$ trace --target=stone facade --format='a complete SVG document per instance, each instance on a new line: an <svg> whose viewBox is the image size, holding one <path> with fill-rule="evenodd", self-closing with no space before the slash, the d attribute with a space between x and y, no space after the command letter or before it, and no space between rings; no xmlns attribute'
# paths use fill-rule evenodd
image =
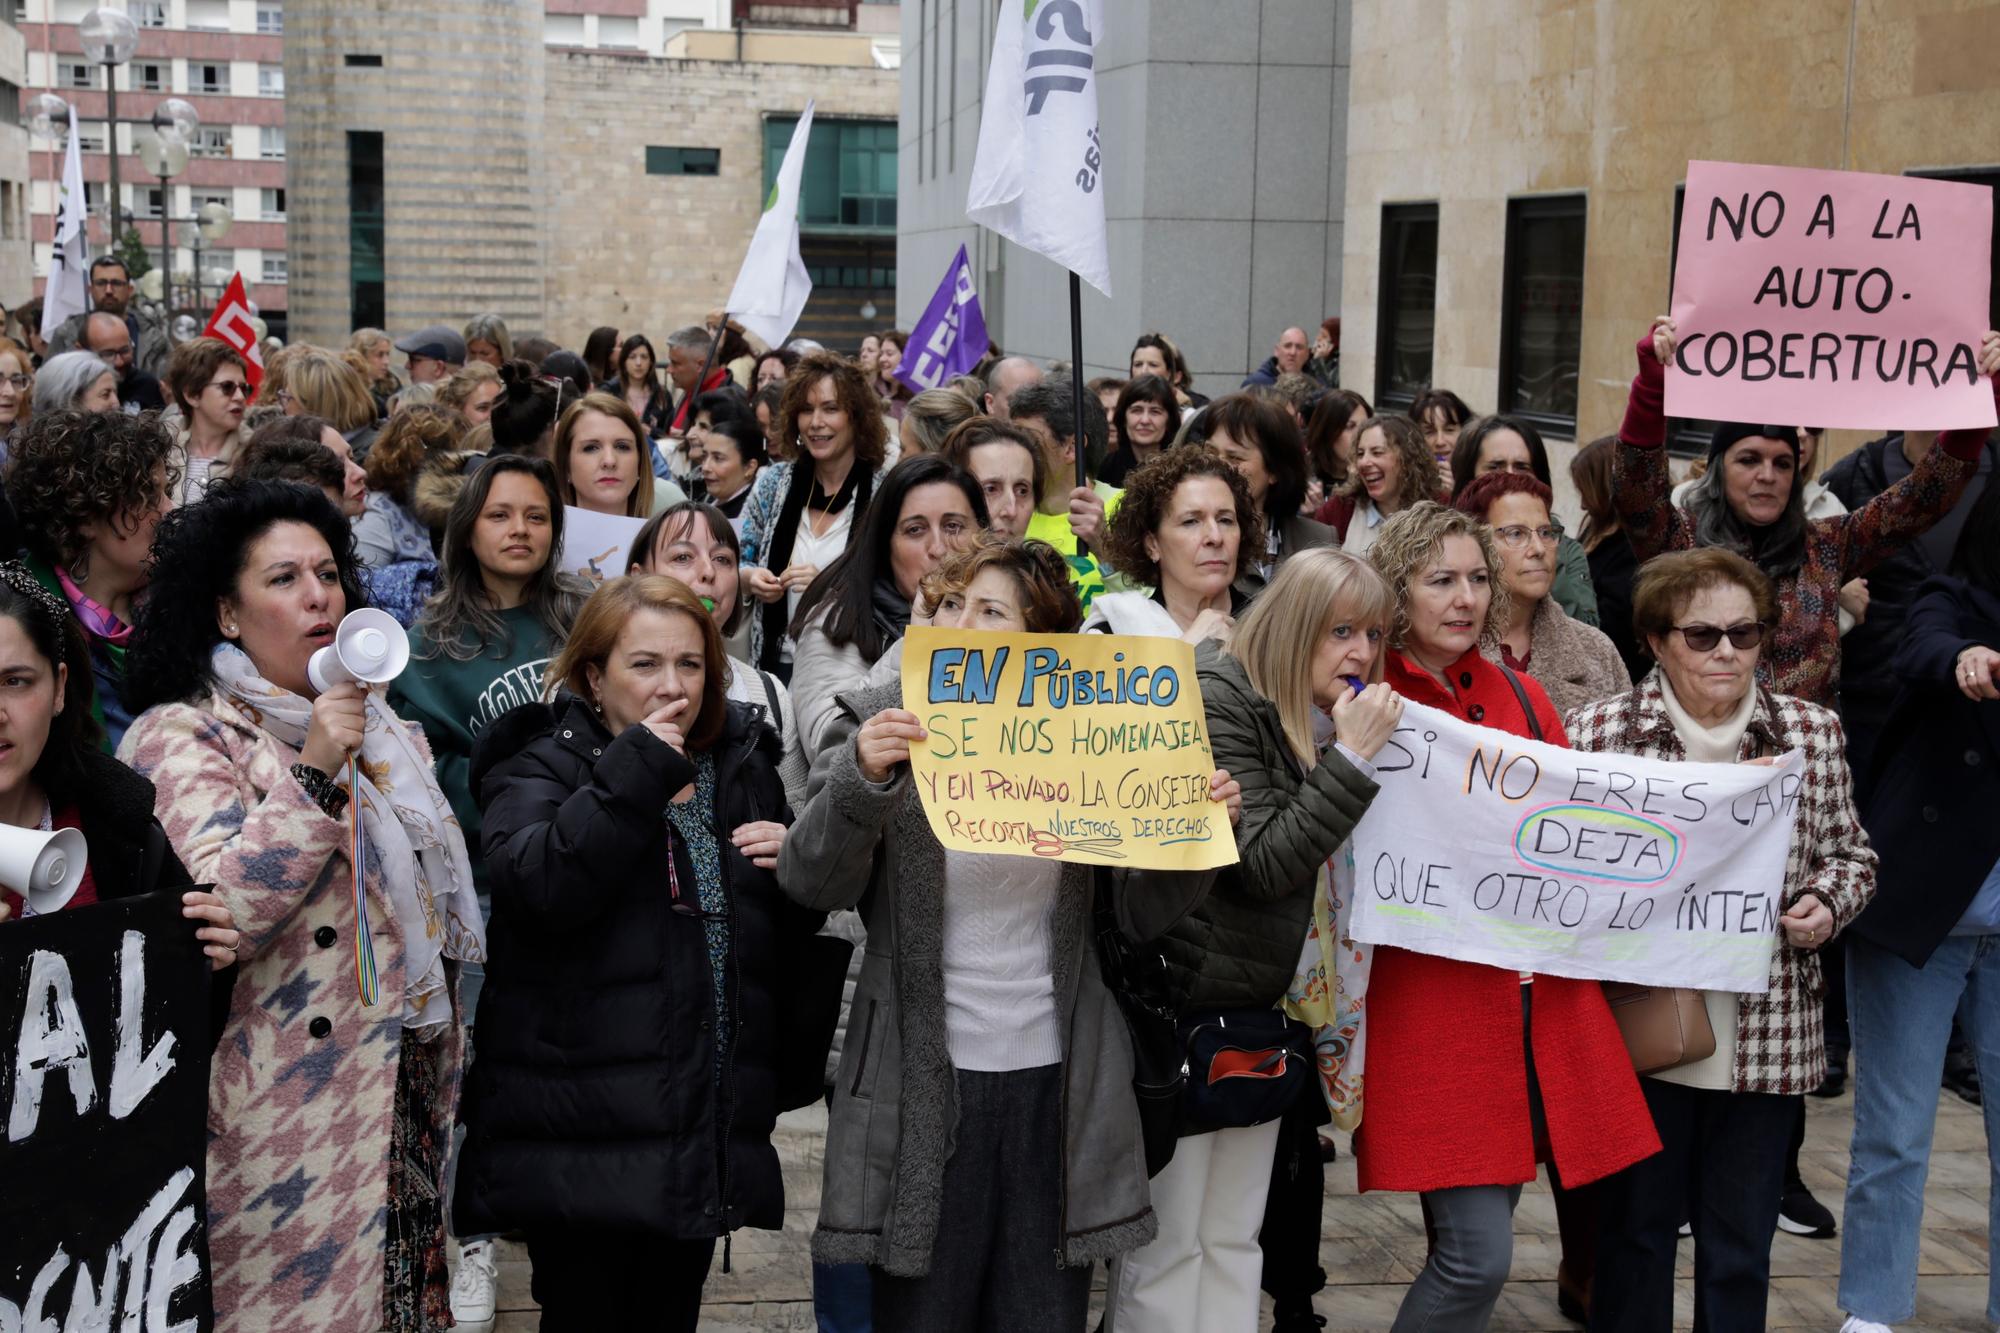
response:
<svg viewBox="0 0 2000 1333"><path fill-rule="evenodd" d="M845 117L889 119L898 111L895 70L710 60L655 60L553 49L548 56L547 134L571 166L551 175L547 202L550 241L546 329L557 342L574 347L599 323L646 330L658 338L720 306L729 292L763 206L764 122L768 115L795 115L816 98L816 126ZM717 175L648 175L647 146L685 146L719 149Z"/></svg>
<svg viewBox="0 0 2000 1333"><path fill-rule="evenodd" d="M1268 356L1283 327L1312 329L1341 310L1347 130L1349 0L1154 0L1142 5L1107 2L1096 68L1114 301L1083 289L1085 374L1125 374L1137 335L1164 331L1181 346L1202 392L1225 392ZM973 258L988 328L1006 350L1045 359L1070 357L1066 273L967 221L965 210L992 42L990 0L933 0L904 6L897 313L904 324L921 313L960 243Z"/></svg>
<svg viewBox="0 0 2000 1333"><path fill-rule="evenodd" d="M869 41L844 32L793 41L786 49L797 63L665 58L544 46L540 6L492 6L481 1L293 0L288 9L288 85L295 93L292 126L293 327L297 338L339 345L354 325L350 300L347 132L373 129L385 135L387 325L393 332L498 312L517 336L538 332L574 348L600 323L662 336L723 304L761 211L765 118L797 113L816 97L818 120L895 117L897 73L868 60ZM648 174L649 147L695 147L720 151L716 175ZM380 59L380 66L350 64L356 54Z"/></svg>
<svg viewBox="0 0 2000 1333"><path fill-rule="evenodd" d="M1675 194L1690 159L1714 159L1882 172L2000 166L2000 62L2000 4L1976 0L1854 5L1845 0L1699 0L1678 4L1617 0L1358 0L1354 7L1346 213L1343 379L1372 394L1376 380L1379 239L1384 204L1437 201L1439 220L1433 379L1484 411L1497 403L1507 207L1510 199L1555 192L1585 192L1587 217L1577 435L1585 440L1617 429L1633 367L1633 344L1668 303ZM1850 448L1864 436L1842 432L1834 447Z"/></svg>
<svg viewBox="0 0 2000 1333"><path fill-rule="evenodd" d="M542 324L546 257L543 193L547 165L563 163L566 153L545 154L541 7L474 0L288 0L285 52L290 138L291 306L293 339L342 347L351 329L347 132L380 131L384 136L386 326L394 332L496 312L523 333Z"/></svg>

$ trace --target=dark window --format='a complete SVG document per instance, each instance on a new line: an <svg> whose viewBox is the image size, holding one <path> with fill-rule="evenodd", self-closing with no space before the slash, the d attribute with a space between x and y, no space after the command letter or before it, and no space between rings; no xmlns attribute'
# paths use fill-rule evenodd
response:
<svg viewBox="0 0 2000 1333"><path fill-rule="evenodd" d="M385 235L384 136L379 132L352 132L347 133L350 230L350 327L383 327L386 323L384 248Z"/></svg>
<svg viewBox="0 0 2000 1333"><path fill-rule="evenodd" d="M831 232L893 234L896 228L898 147L895 121L832 120L816 119L802 177L801 229ZM765 121L764 194L768 198L790 140L797 117L776 115Z"/></svg>
<svg viewBox="0 0 2000 1333"><path fill-rule="evenodd" d="M344 58L345 67L356 68L379 68L383 66L383 57L379 54L363 54L347 53Z"/></svg>
<svg viewBox="0 0 2000 1333"><path fill-rule="evenodd" d="M1984 185L1994 192L1996 216L2000 218L2000 167L1984 167L1910 171L1906 174L1918 177ZM1991 290L1989 301L1988 328L2000 327L2000 225L1993 230L1993 248L1990 274Z"/></svg>
<svg viewBox="0 0 2000 1333"><path fill-rule="evenodd" d="M1669 418L1667 426L1667 446L1671 454L1682 457L1704 457L1718 423L1705 419ZM1669 281L1668 305L1663 309L1671 309L1673 280L1677 270L1678 247L1685 201L1685 184L1676 186L1674 196Z"/></svg>
<svg viewBox="0 0 2000 1333"><path fill-rule="evenodd" d="M1384 205L1381 227L1375 398L1379 410L1407 407L1418 393L1432 385L1438 231L1437 204Z"/></svg>
<svg viewBox="0 0 2000 1333"><path fill-rule="evenodd" d="M18 127L21 123L20 112L20 87L10 81L0 80L0 125L14 126Z"/></svg>
<svg viewBox="0 0 2000 1333"><path fill-rule="evenodd" d="M1548 433L1571 438L1576 428L1586 226L1586 198L1569 196L1509 201L1505 248L1499 377L1501 410L1523 416Z"/></svg>
<svg viewBox="0 0 2000 1333"><path fill-rule="evenodd" d="M691 175L714 176L719 172L719 149L709 148L648 146L645 152L645 170L648 175Z"/></svg>

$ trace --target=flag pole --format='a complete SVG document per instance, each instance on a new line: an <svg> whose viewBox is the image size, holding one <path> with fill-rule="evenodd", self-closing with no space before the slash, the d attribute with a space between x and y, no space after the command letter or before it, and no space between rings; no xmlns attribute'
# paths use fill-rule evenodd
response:
<svg viewBox="0 0 2000 1333"><path fill-rule="evenodd" d="M723 310L718 326L712 335L710 350L696 384L686 398L686 419L682 426L683 436L692 425L695 413L695 401L701 394L702 388L715 366L721 343L728 330L729 313ZM677 411L676 420L681 414Z"/></svg>
<svg viewBox="0 0 2000 1333"><path fill-rule="evenodd" d="M1083 356L1080 301L1081 281L1077 273L1072 270L1069 274L1069 302L1071 345L1071 375L1073 398L1074 449L1076 468L1076 484L1079 489L1088 487L1086 461L1087 443L1082 406L1084 389Z"/></svg>

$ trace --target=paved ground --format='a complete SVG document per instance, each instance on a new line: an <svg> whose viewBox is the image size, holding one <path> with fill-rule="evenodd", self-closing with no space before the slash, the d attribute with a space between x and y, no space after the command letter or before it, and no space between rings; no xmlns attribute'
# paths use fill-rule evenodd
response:
<svg viewBox="0 0 2000 1333"><path fill-rule="evenodd" d="M1909 1329L1985 1329L1988 1169L1980 1112L1947 1095L1942 1100L1926 1204L1918 1314ZM783 1232L739 1232L730 1275L711 1272L702 1327L706 1333L810 1333L813 1329L806 1241L817 1206L823 1114L812 1110L784 1118L777 1135L791 1208ZM1388 1330L1404 1290L1423 1262L1425 1244L1416 1198L1405 1195L1356 1196L1352 1161L1346 1155L1329 1173L1322 1261L1332 1281L1316 1302L1332 1333ZM1555 1309L1554 1279L1558 1253L1551 1200L1538 1182L1517 1210L1513 1277L1492 1326L1495 1330L1575 1330ZM1769 1327L1837 1331L1842 1321L1835 1304L1840 1242L1804 1240L1781 1234L1774 1248ZM1840 1212L1851 1121L1851 1094L1831 1102L1810 1101L1811 1119L1802 1173L1824 1203ZM508 1248L501 1264L501 1315L494 1333L526 1333L536 1327L524 1251ZM1683 1242L1681 1282L1676 1304L1676 1327L1692 1327L1691 1242Z"/></svg>

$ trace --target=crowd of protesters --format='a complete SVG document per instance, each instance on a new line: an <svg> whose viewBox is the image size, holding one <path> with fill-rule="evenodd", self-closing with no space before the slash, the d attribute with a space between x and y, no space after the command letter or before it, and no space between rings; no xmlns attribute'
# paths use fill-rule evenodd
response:
<svg viewBox="0 0 2000 1333"><path fill-rule="evenodd" d="M1721 423L1691 479L1674 488L1661 386L1677 329L1662 318L1640 340L1624 423L1569 464L1583 520L1570 530L1537 428L1436 386L1394 411L1339 385L1339 321L1286 330L1236 391L1204 397L1171 336L1138 337L1127 371L1071 396L1068 369L993 351L976 373L915 394L896 374L908 335L768 348L715 315L664 334L598 327L572 352L494 318L273 349L260 367L213 337L140 349L114 260L62 351L1 339L0 820L86 831L92 864L78 903L173 887L216 972L207 1192L218 1328L405 1331L493 1320L498 1236L524 1237L544 1329L694 1328L718 1241L785 1221L775 1117L825 1101L824 1177L811 1255L822 1330L1084 1329L1101 1260L1107 1330L1254 1330L1267 1291L1281 1331L1315 1328L1325 1162L1351 1129L1361 1188L1420 1194L1429 1246L1395 1328L1482 1330L1508 1277L1521 1188L1547 1166L1562 1236L1561 1307L1594 1330L1670 1328L1679 1236L1692 1233L1698 1326L1762 1327L1775 1230L1832 1238L1835 1220L1799 1175L1807 1094L1855 1096L1839 1301L1856 1333L1912 1318L1930 1127L1952 1044L1994 1049L1990 936L2000 932L2000 486L1988 431L1899 432L1812 476L1820 432L1793 424ZM1410 701L1544 743L1711 764L1806 756L1767 994L1702 993L1716 1053L1641 1077L1599 985L1346 941L1350 836L1376 794L1374 761ZM1115 870L942 847L915 797L909 746L926 735L900 686L901 638L909 628L1149 635L1193 644L1216 772L1241 859L1221 872ZM1145 1097L1162 1050L1222 1016L1290 1044L1319 1075L1253 1115ZM407 626L412 663L388 691L314 684L307 662L364 605ZM593 585L559 572L566 513L645 519L626 572ZM361 1004L350 973L356 872L369 902L384 1003ZM1365 994L1368 1060L1343 1070ZM1978 371L2000 373L2000 333L1986 334Z"/></svg>

